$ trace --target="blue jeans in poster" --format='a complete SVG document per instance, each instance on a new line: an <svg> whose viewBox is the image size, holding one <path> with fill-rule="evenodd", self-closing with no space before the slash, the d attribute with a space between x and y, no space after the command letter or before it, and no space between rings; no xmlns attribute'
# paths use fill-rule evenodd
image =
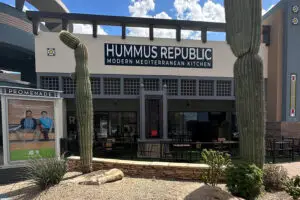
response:
<svg viewBox="0 0 300 200"><path fill-rule="evenodd" d="M44 137L44 139L48 141L49 140L49 136L48 136L50 129L46 128L42 128L41 131L43 133Z"/></svg>

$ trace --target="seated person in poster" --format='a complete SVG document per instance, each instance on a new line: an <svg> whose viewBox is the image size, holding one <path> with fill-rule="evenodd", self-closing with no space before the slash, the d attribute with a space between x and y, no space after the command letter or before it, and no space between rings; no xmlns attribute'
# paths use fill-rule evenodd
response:
<svg viewBox="0 0 300 200"><path fill-rule="evenodd" d="M37 119L36 122L37 124L36 129L34 133L35 133L33 136L33 140L38 141L40 139L41 131L41 125L39 119Z"/></svg>
<svg viewBox="0 0 300 200"><path fill-rule="evenodd" d="M37 124L36 119L32 117L32 112L31 110L27 110L26 113L26 117L22 119L20 123L22 131L25 132L34 132L34 131L36 128Z"/></svg>
<svg viewBox="0 0 300 200"><path fill-rule="evenodd" d="M42 117L39 120L41 127L41 133L43 133L44 137L45 140L49 140L49 136L48 135L50 131L52 128L53 124L53 120L47 116L47 112L46 111L42 111L41 113Z"/></svg>

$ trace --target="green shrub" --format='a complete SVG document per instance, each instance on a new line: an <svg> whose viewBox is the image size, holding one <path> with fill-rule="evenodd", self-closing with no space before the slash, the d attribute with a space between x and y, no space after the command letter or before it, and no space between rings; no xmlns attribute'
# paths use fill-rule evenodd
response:
<svg viewBox="0 0 300 200"><path fill-rule="evenodd" d="M279 191L284 189L284 184L286 181L288 177L288 175L287 171L284 167L275 165L266 165L263 172L263 181L265 189L265 190L270 192L273 191Z"/></svg>
<svg viewBox="0 0 300 200"><path fill-rule="evenodd" d="M241 164L233 165L229 166L226 171L226 185L228 189L233 195L244 198L248 200L250 200L254 199L259 196L262 190L263 186L263 171L258 167L254 164L240 163Z"/></svg>
<svg viewBox="0 0 300 200"><path fill-rule="evenodd" d="M300 176L295 176L297 177L287 179L287 181L285 183L285 191L295 200L299 198L300 198Z"/></svg>
<svg viewBox="0 0 300 200"><path fill-rule="evenodd" d="M66 174L67 170L66 160L62 159L60 159L53 157L55 158L43 158L37 159L37 158L29 160L26 169L27 178L30 179L43 190L49 187L59 183L63 178L64 175Z"/></svg>
<svg viewBox="0 0 300 200"><path fill-rule="evenodd" d="M231 162L230 156L227 154L220 152L212 150L208 150L204 149L201 154L203 160L205 164L209 165L209 169L203 173L202 179L206 185L207 184L214 186L218 183L222 175L224 175L224 170Z"/></svg>

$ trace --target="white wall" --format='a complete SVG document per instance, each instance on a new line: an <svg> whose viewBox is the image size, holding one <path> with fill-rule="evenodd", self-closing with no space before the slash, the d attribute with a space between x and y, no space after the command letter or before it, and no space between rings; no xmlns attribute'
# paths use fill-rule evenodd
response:
<svg viewBox="0 0 300 200"><path fill-rule="evenodd" d="M148 38L132 37L128 37L123 41L120 36L99 36L93 39L92 35L76 35L81 38L87 46L89 51L89 65L90 73L95 74L115 74L138 75L163 75L186 76L224 77L233 77L233 65L236 59L233 55L227 43L223 41L209 41L204 44L200 41L196 40L183 40L178 42L174 39L163 39L155 38L152 42ZM184 47L200 47L213 48L213 65L212 69L187 68L157 67L116 66L106 65L104 63L104 43L106 42L124 44L162 45ZM74 72L75 66L74 52L63 44L59 39L58 33L40 32L35 38L36 72L65 73L69 73ZM263 43L261 47L260 55L264 60L265 69L267 69L267 57L265 57L267 49ZM56 56L47 56L47 48L55 48ZM267 77L267 70L264 70L264 76Z"/></svg>

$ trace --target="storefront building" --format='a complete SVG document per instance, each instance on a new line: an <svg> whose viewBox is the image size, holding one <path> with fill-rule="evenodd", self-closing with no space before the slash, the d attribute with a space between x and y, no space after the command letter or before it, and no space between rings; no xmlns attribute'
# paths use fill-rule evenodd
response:
<svg viewBox="0 0 300 200"><path fill-rule="evenodd" d="M151 23L149 30L149 38L137 37L127 37L124 30L122 36L95 35L77 35L87 46L89 53L89 66L94 104L95 141L99 138L127 141L136 140L140 142L147 141L158 141L169 140L176 135L190 135L193 141L211 141L222 137L231 140L235 131L235 116L233 74L233 65L236 59L225 41L206 41L206 31L224 31L224 24L212 23L190 22L187 26L185 21L150 19L145 20L140 18L135 19L137 24L130 24L131 18L123 17L118 19L124 24L144 27ZM70 75L75 71L74 52L65 46L59 39L57 32L37 32L35 38L35 51L37 79L38 88L63 91L66 126L65 137L76 137L77 133L75 113L75 103L74 98L75 84ZM153 29L156 25L161 27L172 28L177 27L177 35L176 39L153 38ZM202 34L202 40L184 40L180 38L180 30L186 28L196 29L207 28ZM81 20L86 23L85 18L97 20L104 16L69 14L64 16L65 21L63 27L67 28L68 18ZM267 80L267 45L262 42L259 55L264 59L264 76ZM31 13L27 14L33 18L39 15L44 19L49 18L59 18L59 15L47 16L42 13ZM114 22L114 18L106 17L106 24Z"/></svg>

